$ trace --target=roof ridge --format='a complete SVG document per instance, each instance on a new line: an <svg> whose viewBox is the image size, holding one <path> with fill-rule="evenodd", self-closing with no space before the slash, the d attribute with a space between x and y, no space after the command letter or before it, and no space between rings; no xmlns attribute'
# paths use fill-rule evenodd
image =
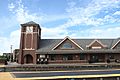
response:
<svg viewBox="0 0 120 80"><path fill-rule="evenodd" d="M30 21L25 23L23 24L37 24L37 23L33 21Z"/></svg>

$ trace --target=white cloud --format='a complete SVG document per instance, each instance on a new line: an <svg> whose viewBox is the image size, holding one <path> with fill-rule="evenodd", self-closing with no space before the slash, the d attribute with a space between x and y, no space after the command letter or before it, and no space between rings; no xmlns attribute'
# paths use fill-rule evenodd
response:
<svg viewBox="0 0 120 80"><path fill-rule="evenodd" d="M19 48L20 40L20 30L16 30L12 32L11 31L10 37L10 41L11 45L13 45L14 50L15 48Z"/></svg>
<svg viewBox="0 0 120 80"><path fill-rule="evenodd" d="M120 20L119 18L116 18L111 15L106 15L103 19L104 24L106 22L112 23L116 22Z"/></svg>
<svg viewBox="0 0 120 80"><path fill-rule="evenodd" d="M41 23L46 23L55 21L59 20L68 19L70 17L66 14L59 14L61 15L57 14L59 15L44 15L44 16L41 21Z"/></svg>
<svg viewBox="0 0 120 80"><path fill-rule="evenodd" d="M91 28L91 29L88 29L83 32L90 35L85 36L83 38L119 38L120 37L119 33L120 34L120 27L118 26L117 27L109 27L109 28ZM82 36L81 37L82 37Z"/></svg>
<svg viewBox="0 0 120 80"><path fill-rule="evenodd" d="M8 8L11 12L15 7L16 6L12 3L9 3L11 4L8 4Z"/></svg>
<svg viewBox="0 0 120 80"><path fill-rule="evenodd" d="M8 51L10 52L10 47L9 49L10 45L9 47L10 43L9 45L10 40L9 42L8 39L5 37L0 37L0 46L1 44L0 53L1 56L1 53Z"/></svg>
<svg viewBox="0 0 120 80"><path fill-rule="evenodd" d="M97 37L102 38L116 38L120 37L119 33L120 35L120 27L113 27L111 28L103 29L105 28L101 29L98 29L92 30L91 34L93 38L94 37L99 38Z"/></svg>
<svg viewBox="0 0 120 80"><path fill-rule="evenodd" d="M120 11L116 11L113 15L120 15Z"/></svg>
<svg viewBox="0 0 120 80"><path fill-rule="evenodd" d="M42 11L38 10L38 12L33 12L35 13L30 12L30 11L26 6L25 8L25 4L24 6L22 0L18 0L18 1L15 2L17 3L11 3L8 5L8 9L14 14L15 17L16 15L16 20L20 23L24 23L29 21L33 21L38 22L45 23L54 21L68 18L69 17L65 14L60 14L59 16L57 15L47 15L46 13L42 13Z"/></svg>
<svg viewBox="0 0 120 80"><path fill-rule="evenodd" d="M10 3L10 4L8 4L8 9L13 13L14 16L16 16L16 19L18 21L18 23L24 23L28 21L32 21L33 20L33 21L41 21L43 17L42 15L43 15L42 13L39 13L39 17L38 14L34 13L30 13L29 10L27 9L28 8L24 6L22 0L18 0L18 1L16 1L15 3ZM41 14L42 14L42 15Z"/></svg>
<svg viewBox="0 0 120 80"><path fill-rule="evenodd" d="M48 28L42 27L42 38L49 38L47 39L52 38L52 39L55 38L53 39L58 38L56 39L60 38L63 38L68 35L69 31L68 31L63 27L64 28L60 27L52 28Z"/></svg>
<svg viewBox="0 0 120 80"><path fill-rule="evenodd" d="M94 28L90 27L87 29L83 31L81 30L75 31L68 36L70 36L74 38L81 38L79 37L84 38L114 38L119 37L120 32L119 31L119 27L104 28L106 27L102 26L108 23L111 23L120 22L120 19L113 16L113 14L109 13L109 11L115 8L120 8L119 3L120 5L120 1L118 0L93 0L89 3L88 4L86 7L82 7L78 5L74 1L74 0L71 2L67 4L69 4L69 8L66 9L67 13L68 11L69 17L70 19L65 23L61 25L57 26L64 29L67 31L68 31L67 28L75 26L81 27L77 25L80 25L82 24L89 25L97 26ZM107 14L102 17L98 18L98 14L99 15L102 10L105 14L106 12L109 14ZM101 27L101 29L98 29L96 28ZM111 32L110 30L111 28ZM69 35L69 32L68 33Z"/></svg>
<svg viewBox="0 0 120 80"><path fill-rule="evenodd" d="M89 39L94 38L107 39L111 39L111 38L115 39L120 37L119 33L120 35L120 27L119 26L117 27L103 28L99 28L99 29L96 27L92 27L94 28L87 29L83 31L84 30L78 30L73 32L73 34L69 35L71 38L77 38L77 39L81 38L85 39L84 38L88 39L89 37Z"/></svg>
<svg viewBox="0 0 120 80"><path fill-rule="evenodd" d="M17 48L19 48L20 38L20 30L15 30L17 31L14 31L10 33L10 37L4 37L0 36L0 46L1 44L0 53L2 53L11 52L10 47L12 44L13 46L13 50Z"/></svg>
<svg viewBox="0 0 120 80"><path fill-rule="evenodd" d="M104 18L104 17L108 17L105 15L103 18L99 18L98 19L98 15L104 15L102 14L104 13L100 14L101 10L102 11L105 13L110 11L111 10L115 8L120 8L119 3L120 5L120 0L93 0L89 3L88 4L88 5L84 7L82 7L76 4L81 4L79 3L74 3L74 5L72 4L70 5L69 3L69 6L66 11L68 12L69 16L72 20L75 26L77 23L77 25L80 24L78 25L83 24L97 26L98 26L108 23L115 22L116 18L115 20L114 16L110 15L112 16L109 15L110 20L107 19L109 18ZM117 19L119 19L118 17ZM69 26L71 26L70 24ZM118 12L117 13L118 15ZM105 20L106 19L108 20Z"/></svg>

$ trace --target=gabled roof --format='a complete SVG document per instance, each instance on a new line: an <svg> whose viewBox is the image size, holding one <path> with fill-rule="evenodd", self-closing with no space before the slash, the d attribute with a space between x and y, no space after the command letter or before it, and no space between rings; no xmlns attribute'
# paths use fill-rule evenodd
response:
<svg viewBox="0 0 120 80"><path fill-rule="evenodd" d="M39 43L40 41L38 50L35 51L39 53L40 52L49 52L50 51L57 45L62 41L64 40L62 39L40 39ZM89 49L85 46L88 45L96 39L72 39L75 43L79 45L85 50L87 50ZM98 39L98 41L99 41L105 45L107 45L107 49L106 47L105 50L111 49L111 45L112 46L114 41L116 42L118 41L115 41L117 39ZM83 51L83 50L79 50L82 51ZM100 48L100 50L101 50L101 49ZM53 51L54 51L54 50L53 49Z"/></svg>
<svg viewBox="0 0 120 80"><path fill-rule="evenodd" d="M66 37L61 41L54 47L53 48L52 50L54 50L66 40L68 39L69 40L79 48L83 50L84 49L80 46L74 41L69 37L68 36Z"/></svg>
<svg viewBox="0 0 120 80"><path fill-rule="evenodd" d="M97 42L104 47L107 47L107 45L105 45L98 40L96 39L94 40L88 45L86 45L86 47L90 47L91 46L96 42Z"/></svg>
<svg viewBox="0 0 120 80"><path fill-rule="evenodd" d="M112 49L116 47L120 42L120 39L118 40L117 41L111 48Z"/></svg>

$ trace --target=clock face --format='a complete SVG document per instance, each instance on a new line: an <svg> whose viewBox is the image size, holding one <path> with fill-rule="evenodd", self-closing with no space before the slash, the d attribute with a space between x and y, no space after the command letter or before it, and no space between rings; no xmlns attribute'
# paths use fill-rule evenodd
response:
<svg viewBox="0 0 120 80"><path fill-rule="evenodd" d="M33 27L31 26L27 26L26 32L33 32Z"/></svg>

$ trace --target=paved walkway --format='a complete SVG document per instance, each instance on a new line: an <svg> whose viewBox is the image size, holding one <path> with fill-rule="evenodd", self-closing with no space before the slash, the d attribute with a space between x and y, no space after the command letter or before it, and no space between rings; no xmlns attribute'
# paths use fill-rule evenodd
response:
<svg viewBox="0 0 120 80"><path fill-rule="evenodd" d="M5 67L5 65L0 65L0 67Z"/></svg>
<svg viewBox="0 0 120 80"><path fill-rule="evenodd" d="M10 72L0 72L0 80L34 80L31 78L14 78L13 74L12 76Z"/></svg>
<svg viewBox="0 0 120 80"><path fill-rule="evenodd" d="M14 80L14 79L9 72L0 72L0 80Z"/></svg>

